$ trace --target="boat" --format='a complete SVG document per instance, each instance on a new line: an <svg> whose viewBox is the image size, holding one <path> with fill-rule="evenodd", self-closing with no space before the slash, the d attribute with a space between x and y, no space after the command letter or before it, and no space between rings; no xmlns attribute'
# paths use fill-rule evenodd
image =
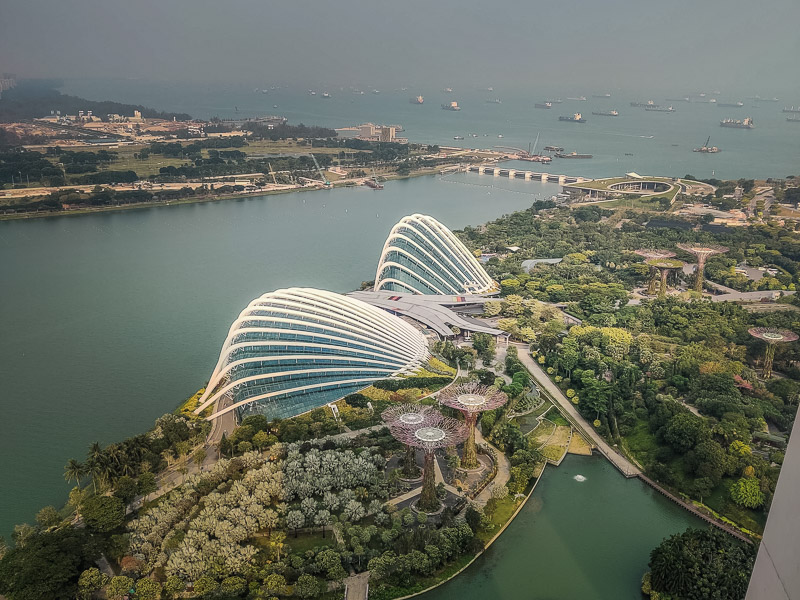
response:
<svg viewBox="0 0 800 600"><path fill-rule="evenodd" d="M729 108L734 107L732 108L742 107L744 106L744 102L726 103L718 102L716 103L718 107L724 107Z"/></svg>
<svg viewBox="0 0 800 600"><path fill-rule="evenodd" d="M615 117L619 116L619 112L616 110L612 110L608 111L593 111L592 113L593 115L602 116L608 116Z"/></svg>
<svg viewBox="0 0 800 600"><path fill-rule="evenodd" d="M626 157L627 156L634 156L634 154L632 153L624 153Z"/></svg>
<svg viewBox="0 0 800 600"><path fill-rule="evenodd" d="M443 103L441 106L442 109L452 111L460 111L461 109L456 101L454 101L447 103Z"/></svg>
<svg viewBox="0 0 800 600"><path fill-rule="evenodd" d="M445 94L446 93L452 93L453 91L453 89L449 87L448 87L444 89Z"/></svg>
<svg viewBox="0 0 800 600"><path fill-rule="evenodd" d="M635 101L630 103L630 106L635 107L649 107L656 106L653 100L648 100L647 102L643 102Z"/></svg>
<svg viewBox="0 0 800 600"><path fill-rule="evenodd" d="M676 111L671 105L666 107L657 105L651 106L646 106L644 111L653 112L664 112L671 113Z"/></svg>
<svg viewBox="0 0 800 600"><path fill-rule="evenodd" d="M498 137L499 138L503 138L504 136L502 134L498 134L497 138Z"/></svg>
<svg viewBox="0 0 800 600"><path fill-rule="evenodd" d="M331 97L329 93L328 92L324 92L322 95L323 98L328 99Z"/></svg>
<svg viewBox="0 0 800 600"><path fill-rule="evenodd" d="M567 100L574 101L585 101L588 99L584 96L580 96L578 97L568 97Z"/></svg>
<svg viewBox="0 0 800 600"><path fill-rule="evenodd" d="M555 157L561 158L576 159L589 159L594 156L590 154L581 154L574 152L570 153L555 153Z"/></svg>
<svg viewBox="0 0 800 600"><path fill-rule="evenodd" d="M373 89L371 93L376 95L380 94L380 91L376 89Z"/></svg>
<svg viewBox="0 0 800 600"><path fill-rule="evenodd" d="M610 92L605 94L593 94L592 97L595 98L610 98L611 96Z"/></svg>
<svg viewBox="0 0 800 600"><path fill-rule="evenodd" d="M310 89L308 93L313 96L317 95L316 94L316 91L311 90Z"/></svg>
<svg viewBox="0 0 800 600"><path fill-rule="evenodd" d="M410 103L420 105L424 103L424 99L422 95L418 96L409 100Z"/></svg>
<svg viewBox="0 0 800 600"><path fill-rule="evenodd" d="M714 146L714 147L710 146L710 135L706 142L702 147L693 149L693 152L702 153L717 153L720 151L718 147Z"/></svg>
<svg viewBox="0 0 800 600"><path fill-rule="evenodd" d="M494 91L493 86L492 88L491 86L487 88L487 91L491 91L490 92Z"/></svg>
<svg viewBox="0 0 800 600"><path fill-rule="evenodd" d="M582 117L581 113L575 113L572 117L566 116L559 116L559 121L578 123L585 123L586 119Z"/></svg>
<svg viewBox="0 0 800 600"><path fill-rule="evenodd" d="M756 96L752 99L756 101L771 102L777 102L780 100L779 99L775 97L771 98L761 98L760 96Z"/></svg>
<svg viewBox="0 0 800 600"><path fill-rule="evenodd" d="M563 152L564 148L563 147L553 146L548 145L544 147L544 150L550 152Z"/></svg>
<svg viewBox="0 0 800 600"><path fill-rule="evenodd" d="M458 136L458 135L453 137L454 140L463 140L465 139L464 136Z"/></svg>
<svg viewBox="0 0 800 600"><path fill-rule="evenodd" d="M539 103L534 104L535 108L546 109L551 109L552 107L552 102L548 101L549 102Z"/></svg>
<svg viewBox="0 0 800 600"><path fill-rule="evenodd" d="M720 126L724 127L733 128L750 129L754 128L754 123L752 117L748 117L743 120L737 120L729 118L724 119L720 122Z"/></svg>
<svg viewBox="0 0 800 600"><path fill-rule="evenodd" d="M488 99L487 98L486 103L498 104L502 104L501 100L496 98L494 99Z"/></svg>
<svg viewBox="0 0 800 600"><path fill-rule="evenodd" d="M784 113L800 113L800 106L796 107L794 106L790 106L792 107L784 107L782 111Z"/></svg>

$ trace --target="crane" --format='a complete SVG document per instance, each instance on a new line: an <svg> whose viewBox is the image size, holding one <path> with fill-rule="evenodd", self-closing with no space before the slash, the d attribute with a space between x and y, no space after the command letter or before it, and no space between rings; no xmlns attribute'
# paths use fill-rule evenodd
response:
<svg viewBox="0 0 800 600"><path fill-rule="evenodd" d="M274 184L277 185L277 182L274 170L273 169L271 163L268 163L269 169L269 171L273 179Z"/></svg>
<svg viewBox="0 0 800 600"><path fill-rule="evenodd" d="M310 154L323 182L323 186L328 189L332 187L332 183L328 180L320 166L315 156L311 152Z"/></svg>

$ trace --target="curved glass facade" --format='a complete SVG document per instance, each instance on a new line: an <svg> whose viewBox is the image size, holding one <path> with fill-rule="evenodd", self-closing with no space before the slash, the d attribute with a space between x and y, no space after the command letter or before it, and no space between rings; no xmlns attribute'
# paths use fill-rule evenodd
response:
<svg viewBox="0 0 800 600"><path fill-rule="evenodd" d="M400 293L429 294L479 294L496 290L496 285L473 255L449 229L432 217L419 214L415 214L404 218L392 228L381 255L375 279L374 291L392 291Z"/></svg>
<svg viewBox="0 0 800 600"><path fill-rule="evenodd" d="M221 399L210 419L235 409L240 416L263 414L270 419L291 417L311 410L398 373L412 371L427 360L429 355L425 338L419 331L398 317L353 298L326 291L304 288L290 288L268 293L251 302L233 324L223 345L219 360L196 412L200 412Z"/></svg>

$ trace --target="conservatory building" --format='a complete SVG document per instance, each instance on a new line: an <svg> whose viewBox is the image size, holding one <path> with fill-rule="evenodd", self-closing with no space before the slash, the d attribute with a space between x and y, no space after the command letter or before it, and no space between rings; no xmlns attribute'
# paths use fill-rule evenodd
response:
<svg viewBox="0 0 800 600"><path fill-rule="evenodd" d="M242 312L231 327L206 390L200 399L196 414L213 405L209 420L234 410L239 418L254 414L263 414L269 419L292 417L337 400L382 379L415 371L429 359L427 340L418 330L400 318L357 299L326 291L306 288L289 288L267 293L252 301Z"/></svg>
<svg viewBox="0 0 800 600"><path fill-rule="evenodd" d="M482 294L497 291L497 286L466 246L444 225L428 215L415 214L403 218L392 229L383 248L376 273L374 289L377 293L381 291L430 295L471 294Z"/></svg>

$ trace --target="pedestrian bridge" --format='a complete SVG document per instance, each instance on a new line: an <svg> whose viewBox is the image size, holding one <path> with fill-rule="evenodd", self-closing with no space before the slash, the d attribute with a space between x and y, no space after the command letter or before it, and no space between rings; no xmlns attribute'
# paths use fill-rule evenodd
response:
<svg viewBox="0 0 800 600"><path fill-rule="evenodd" d="M585 182L593 180L587 178L576 176L564 175L500 167L496 165L470 165L465 168L467 172L492 175L496 177L506 177L510 179L535 180L545 183L572 184Z"/></svg>

